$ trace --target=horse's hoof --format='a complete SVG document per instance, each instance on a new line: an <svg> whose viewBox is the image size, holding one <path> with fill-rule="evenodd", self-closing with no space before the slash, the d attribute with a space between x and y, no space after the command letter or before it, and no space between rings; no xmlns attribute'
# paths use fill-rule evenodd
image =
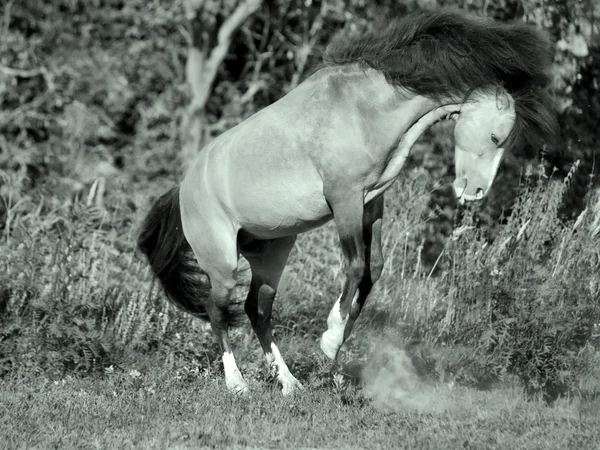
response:
<svg viewBox="0 0 600 450"><path fill-rule="evenodd" d="M340 339L329 330L323 333L320 343L320 347L324 354L331 360L335 360L341 344L338 340Z"/></svg>
<svg viewBox="0 0 600 450"><path fill-rule="evenodd" d="M247 396L250 394L250 390L247 384L240 385L242 384L228 387L229 391L238 396L243 397Z"/></svg>
<svg viewBox="0 0 600 450"><path fill-rule="evenodd" d="M226 384L229 391L239 396L244 396L249 394L249 388L247 384L239 372L237 372L234 376L226 380Z"/></svg>
<svg viewBox="0 0 600 450"><path fill-rule="evenodd" d="M297 379L293 378L291 379L293 380L286 381L283 385L282 389L282 393L284 396L288 396L292 394L297 391L305 389L304 388L304 387Z"/></svg>

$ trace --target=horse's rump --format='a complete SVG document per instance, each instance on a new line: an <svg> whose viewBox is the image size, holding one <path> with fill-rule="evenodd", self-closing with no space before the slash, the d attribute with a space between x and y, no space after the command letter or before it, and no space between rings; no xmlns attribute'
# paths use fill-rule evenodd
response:
<svg viewBox="0 0 600 450"><path fill-rule="evenodd" d="M210 320L204 307L210 291L210 279L199 266L191 247L183 234L179 198L179 187L175 187L159 197L151 208L142 225L138 240L138 248L146 255L153 273L160 282L167 297L174 305L191 314L204 320ZM231 314L226 320L232 325L239 325L239 314Z"/></svg>

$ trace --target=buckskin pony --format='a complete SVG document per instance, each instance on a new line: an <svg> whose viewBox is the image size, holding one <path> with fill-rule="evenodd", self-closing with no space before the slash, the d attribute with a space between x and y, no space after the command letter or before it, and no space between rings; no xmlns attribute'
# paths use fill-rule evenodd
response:
<svg viewBox="0 0 600 450"><path fill-rule="evenodd" d="M431 125L443 119L455 120L455 194L461 202L481 199L489 192L504 153L524 139L538 145L553 138L556 126L547 87L553 48L542 33L523 23L498 23L452 10L407 15L391 21L387 27L353 40L336 39L328 46L324 61L306 80L279 100L217 137L198 153L179 187L172 188L154 203L142 226L138 244L169 299L181 309L210 322L221 349L227 388L242 394L249 389L237 366L228 337L228 327L238 324L245 311L285 395L302 386L287 367L272 335L271 311L280 278L297 235L334 219L341 244L344 280L342 292L330 311L319 347L334 362L341 346L348 337L372 287L383 271L382 242L383 194L397 178L416 139ZM231 302L240 253L248 260L253 275L243 309Z"/></svg>

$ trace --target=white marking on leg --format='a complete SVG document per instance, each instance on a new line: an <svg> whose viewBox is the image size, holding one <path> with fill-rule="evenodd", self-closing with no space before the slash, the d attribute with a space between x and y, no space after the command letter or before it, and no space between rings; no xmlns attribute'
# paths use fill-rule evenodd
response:
<svg viewBox="0 0 600 450"><path fill-rule="evenodd" d="M278 381L281 383L283 395L289 395L296 389L302 389L303 387L301 383L292 375L275 343L271 343L271 351L265 354L268 363L271 369L276 372Z"/></svg>
<svg viewBox="0 0 600 450"><path fill-rule="evenodd" d="M248 392L248 387L239 370L236 363L233 353L229 352L225 352L222 356L223 366L224 366L225 378L226 384L229 390L238 394L244 394Z"/></svg>
<svg viewBox="0 0 600 450"><path fill-rule="evenodd" d="M272 352L273 351L268 351L264 353L266 358L270 376L277 376L278 378L278 368L276 363L275 362L275 357Z"/></svg>
<svg viewBox="0 0 600 450"><path fill-rule="evenodd" d="M341 313L341 307L340 303L341 299L341 295L340 295L330 312L327 320L328 330L323 333L320 344L322 350L330 359L334 360L336 357L340 347L343 343L344 333L348 319L348 315L346 318L342 318ZM352 301L352 305L356 302L359 294L358 289Z"/></svg>

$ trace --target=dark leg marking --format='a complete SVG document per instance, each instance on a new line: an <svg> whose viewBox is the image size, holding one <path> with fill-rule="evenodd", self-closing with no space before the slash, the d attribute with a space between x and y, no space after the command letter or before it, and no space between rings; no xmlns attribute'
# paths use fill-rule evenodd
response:
<svg viewBox="0 0 600 450"><path fill-rule="evenodd" d="M365 207L362 203L362 195L358 198L336 204L332 203L332 207L341 243L345 276L344 286L341 294L331 310L327 321L328 329L323 335L321 341L321 348L330 359L335 360L341 346L351 333L355 321L358 317L375 281L379 278L383 265L383 259L381 247L381 227L383 212L383 197L378 198Z"/></svg>
<svg viewBox="0 0 600 450"><path fill-rule="evenodd" d="M251 253L242 251L251 266L252 274L251 286L245 304L245 310L261 345L270 368L275 372L279 381L282 385L284 396L291 393L297 388L303 387L290 372L274 340L271 320L272 308L279 282L290 252L296 239L296 235L277 239L268 242L259 250Z"/></svg>

